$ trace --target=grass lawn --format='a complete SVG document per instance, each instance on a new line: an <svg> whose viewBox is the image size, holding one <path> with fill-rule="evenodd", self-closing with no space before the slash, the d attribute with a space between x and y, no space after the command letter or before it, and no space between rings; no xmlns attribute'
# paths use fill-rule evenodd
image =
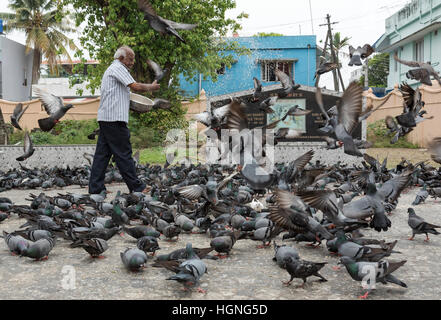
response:
<svg viewBox="0 0 441 320"><path fill-rule="evenodd" d="M141 150L140 155L140 163L143 164L149 163L150 164L158 164L162 165L165 164L166 158L165 153L165 149L162 147L151 147L153 148L149 148Z"/></svg>
<svg viewBox="0 0 441 320"><path fill-rule="evenodd" d="M394 167L399 163L400 163L403 157L405 158L414 164L420 161L428 160L427 163L437 168L439 167L439 164L431 160L430 153L425 149L417 149L395 148L370 148L365 151L371 156L378 159L381 163L385 157L388 157L387 167L390 169Z"/></svg>

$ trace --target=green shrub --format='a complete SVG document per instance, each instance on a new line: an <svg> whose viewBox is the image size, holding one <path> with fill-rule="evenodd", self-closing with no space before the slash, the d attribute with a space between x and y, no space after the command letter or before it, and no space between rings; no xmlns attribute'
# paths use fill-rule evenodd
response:
<svg viewBox="0 0 441 320"><path fill-rule="evenodd" d="M367 140L373 143L373 148L401 148L418 149L419 147L418 145L414 144L407 140L407 136L399 138L396 144L391 144L390 141L394 135L388 135L388 130L384 120L379 120L375 122L368 125L367 130Z"/></svg>

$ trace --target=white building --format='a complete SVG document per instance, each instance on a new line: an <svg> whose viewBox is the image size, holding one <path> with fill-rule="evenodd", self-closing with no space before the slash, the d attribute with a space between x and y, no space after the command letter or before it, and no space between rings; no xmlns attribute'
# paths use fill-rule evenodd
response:
<svg viewBox="0 0 441 320"><path fill-rule="evenodd" d="M30 100L31 94L32 75L33 57L33 52L32 48L26 55L26 47L19 43L9 39L4 36L0 36L0 99L12 101L25 101Z"/></svg>

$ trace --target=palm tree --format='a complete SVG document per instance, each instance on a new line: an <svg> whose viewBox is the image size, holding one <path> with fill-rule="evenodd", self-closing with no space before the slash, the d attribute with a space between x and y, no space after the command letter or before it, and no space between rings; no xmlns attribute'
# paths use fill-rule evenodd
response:
<svg viewBox="0 0 441 320"><path fill-rule="evenodd" d="M340 51L340 50L349 45L349 40L352 38L348 37L344 37L342 40L340 32L336 32L333 36L333 40L332 44L336 53L337 64L339 62L338 59Z"/></svg>
<svg viewBox="0 0 441 320"><path fill-rule="evenodd" d="M72 40L63 33L76 31L70 27L71 24L67 17L67 15L61 8L57 7L57 2L54 0L10 0L9 8L15 13L0 13L0 18L4 19L5 24L4 27L5 32L15 30L24 31L26 35L26 54L33 48L33 58L32 84L37 84L40 76L40 67L43 55L47 60L51 70L57 72L57 60L66 57L70 62L71 59L66 47L72 50L78 49Z"/></svg>

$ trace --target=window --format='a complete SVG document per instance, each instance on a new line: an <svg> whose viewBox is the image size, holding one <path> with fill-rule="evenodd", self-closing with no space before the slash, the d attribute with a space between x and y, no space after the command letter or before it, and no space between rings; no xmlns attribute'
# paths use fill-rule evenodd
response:
<svg viewBox="0 0 441 320"><path fill-rule="evenodd" d="M262 74L261 78L263 82L278 81L276 77L274 72L276 68L282 71L288 75L289 75L292 80L294 77L294 73L293 64L292 62L274 61L268 61L266 62L262 62L261 68Z"/></svg>
<svg viewBox="0 0 441 320"><path fill-rule="evenodd" d="M226 68L224 63L221 63L221 69L220 67L217 71L216 69L216 73L219 75L221 75L225 74Z"/></svg>
<svg viewBox="0 0 441 320"><path fill-rule="evenodd" d="M415 42L414 51L414 61L423 62L424 60L424 40L420 40Z"/></svg>

